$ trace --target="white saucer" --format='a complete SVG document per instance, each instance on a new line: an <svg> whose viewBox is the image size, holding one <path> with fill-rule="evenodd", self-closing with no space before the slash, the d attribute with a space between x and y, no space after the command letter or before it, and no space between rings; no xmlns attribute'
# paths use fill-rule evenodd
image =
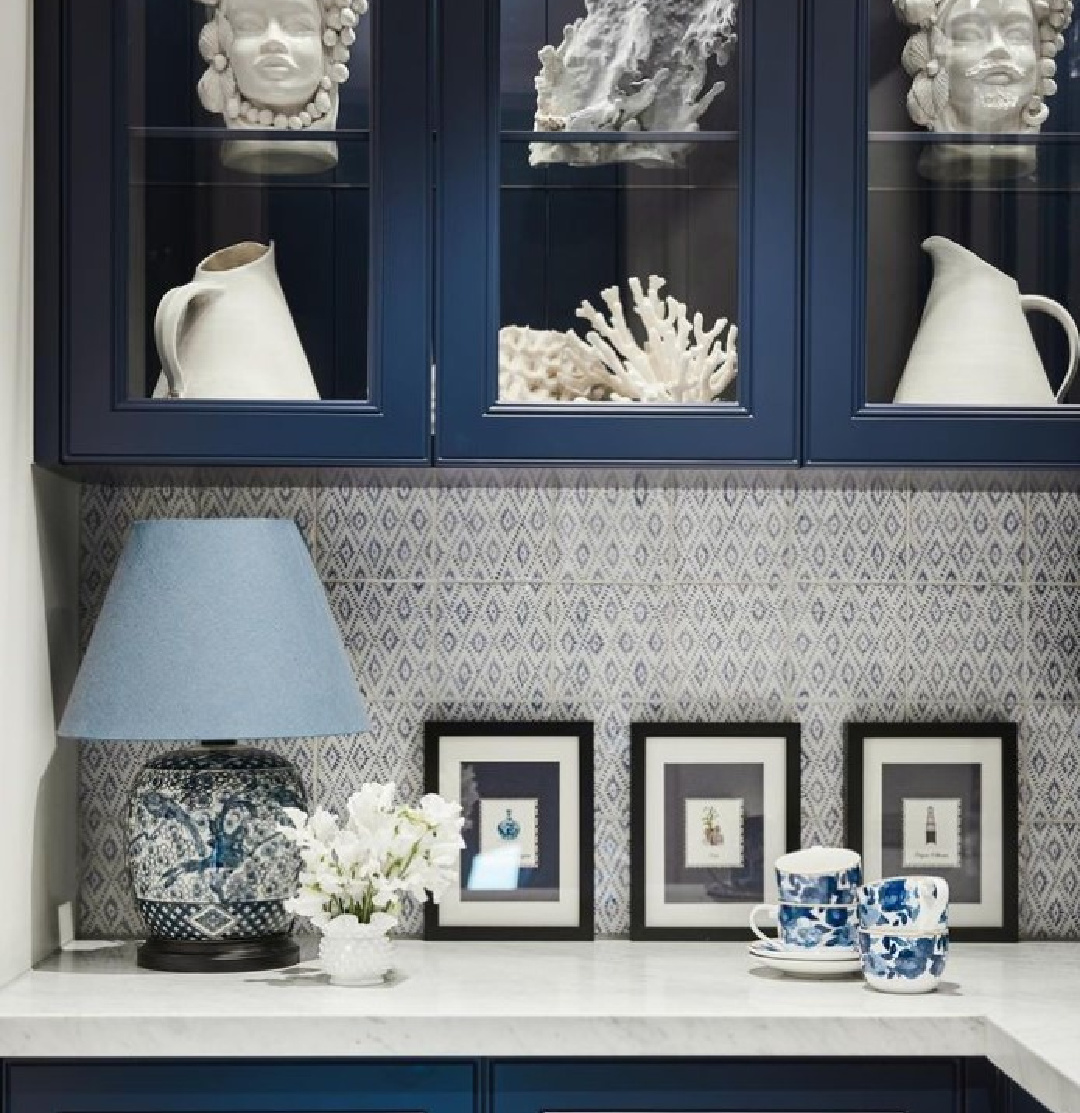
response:
<svg viewBox="0 0 1080 1113"><path fill-rule="evenodd" d="M854 949L830 949L832 953L784 948L778 944L768 944L756 941L748 946L751 956L770 968L793 976L815 978L830 978L861 973L862 967L858 952Z"/></svg>

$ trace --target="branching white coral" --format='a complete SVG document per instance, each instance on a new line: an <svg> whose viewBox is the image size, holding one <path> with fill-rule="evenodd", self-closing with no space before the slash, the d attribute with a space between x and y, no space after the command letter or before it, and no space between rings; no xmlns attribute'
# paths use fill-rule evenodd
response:
<svg viewBox="0 0 1080 1113"><path fill-rule="evenodd" d="M544 332L517 327L505 328L500 332L500 399L504 401L633 401L651 403L705 403L717 401L737 376L737 327L722 318L707 330L701 312L689 318L686 306L671 296L662 297L665 280L651 275L646 291L638 278L629 279L633 307L644 329L645 341L640 345L626 317L617 286L601 293L609 318L586 300L576 313L593 327L584 341L573 332Z"/></svg>

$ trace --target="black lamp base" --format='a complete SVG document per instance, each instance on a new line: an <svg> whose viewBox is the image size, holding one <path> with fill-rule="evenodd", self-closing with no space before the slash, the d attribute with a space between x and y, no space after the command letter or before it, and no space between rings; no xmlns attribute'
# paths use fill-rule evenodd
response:
<svg viewBox="0 0 1080 1113"><path fill-rule="evenodd" d="M299 944L290 934L279 934L255 940L172 940L160 938L150 938L138 948L137 963L140 967L167 972L246 972L293 966L299 961Z"/></svg>

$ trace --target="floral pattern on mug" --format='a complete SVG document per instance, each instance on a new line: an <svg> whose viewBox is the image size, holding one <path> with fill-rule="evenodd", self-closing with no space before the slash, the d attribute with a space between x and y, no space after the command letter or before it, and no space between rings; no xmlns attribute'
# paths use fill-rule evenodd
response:
<svg viewBox="0 0 1080 1113"><path fill-rule="evenodd" d="M856 865L847 870L832 874L807 874L789 873L777 870L779 896L782 901L806 905L842 905L854 902L854 890L860 885L862 878L860 866Z"/></svg>
<svg viewBox="0 0 1080 1113"><path fill-rule="evenodd" d="M927 929L946 926L948 911L948 888L943 879L916 877L895 877L861 887L857 895L860 925L864 928L910 928L915 927Z"/></svg>
<svg viewBox="0 0 1080 1113"><path fill-rule="evenodd" d="M948 934L943 932L925 935L906 936L860 931L857 939L865 976L872 983L876 981L908 983L912 986L923 985L930 988L937 983L944 971L949 948Z"/></svg>

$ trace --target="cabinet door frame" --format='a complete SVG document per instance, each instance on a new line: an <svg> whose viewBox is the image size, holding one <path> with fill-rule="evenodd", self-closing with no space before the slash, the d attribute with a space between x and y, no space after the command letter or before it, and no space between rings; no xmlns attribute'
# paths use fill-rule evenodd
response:
<svg viewBox="0 0 1080 1113"><path fill-rule="evenodd" d="M282 1060L128 1060L85 1061L27 1060L6 1063L4 1091L5 1107L13 1113L221 1113L226 1109L240 1113L436 1113L479 1113L479 1069L476 1061Z"/></svg>
<svg viewBox="0 0 1080 1113"><path fill-rule="evenodd" d="M371 244L368 400L312 403L129 400L126 396L126 122L123 97L114 93L117 53L123 49L125 0L38 0L36 53L41 71L63 79L46 90L38 82L38 243L48 267L37 289L38 338L60 331L60 344L43 349L38 361L38 405L54 411L38 419L36 457L42 463L329 464L355 462L430 464L430 369L431 269L430 0L398 0L372 8Z"/></svg>
<svg viewBox="0 0 1080 1113"><path fill-rule="evenodd" d="M435 447L437 462L456 465L495 463L594 463L641 464L797 462L799 457L801 162L802 1L794 0L782 20L765 0L743 0L739 14L740 83L739 266L738 310L740 379L739 406L665 406L647 405L592 406L497 404L500 257L499 248L500 151L499 0L454 0L453 17L440 20L440 108L436 200L437 271L436 322L437 409Z"/></svg>
<svg viewBox="0 0 1080 1113"><path fill-rule="evenodd" d="M977 1098L987 1092L986 1072L977 1061L953 1058L908 1060L880 1058L839 1059L743 1058L722 1059L503 1061L491 1065L489 1113L756 1113L805 1113L826 1109L839 1113L953 1113L962 1108L985 1113Z"/></svg>
<svg viewBox="0 0 1080 1113"><path fill-rule="evenodd" d="M867 282L872 262L867 258L868 212L869 59L868 0L808 0L808 22L806 283L804 393L806 399L804 441L807 464L976 465L1080 466L1080 409L1065 410L905 407L866 403L867 317Z"/></svg>

